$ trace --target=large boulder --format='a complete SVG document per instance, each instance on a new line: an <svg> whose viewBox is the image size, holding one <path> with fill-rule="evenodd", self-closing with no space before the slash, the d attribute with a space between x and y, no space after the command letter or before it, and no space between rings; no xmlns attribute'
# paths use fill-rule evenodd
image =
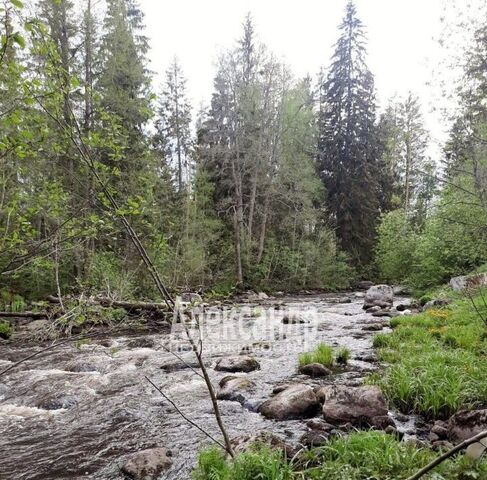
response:
<svg viewBox="0 0 487 480"><path fill-rule="evenodd" d="M487 409L479 409L470 411L466 410L459 411L450 418L447 426L448 434L448 438L454 443L459 443L487 429Z"/></svg>
<svg viewBox="0 0 487 480"><path fill-rule="evenodd" d="M487 286L487 272L483 273L471 275L459 276L451 278L449 283L451 288L456 291L462 291L468 289L473 289L481 287Z"/></svg>
<svg viewBox="0 0 487 480"><path fill-rule="evenodd" d="M261 368L259 362L252 357L243 355L238 356L230 357L225 357L219 360L215 366L215 370L229 372L233 373L238 372L245 372L247 373Z"/></svg>
<svg viewBox="0 0 487 480"><path fill-rule="evenodd" d="M317 392L317 397L324 402L323 407L323 418L329 423L336 425L340 425L349 423L356 427L371 426L377 426L381 429L385 423L384 420L388 413L387 403L382 393L378 387L372 386L349 387L342 385L328 386L320 388Z"/></svg>
<svg viewBox="0 0 487 480"><path fill-rule="evenodd" d="M371 307L378 306L382 308L392 307L394 298L393 288L387 285L377 285L373 286L367 290L364 300L364 304L363 308L368 309Z"/></svg>
<svg viewBox="0 0 487 480"><path fill-rule="evenodd" d="M132 455L129 458L122 467L122 472L130 478L134 480L156 480L163 470L167 470L172 465L171 452L165 448L160 447L143 450Z"/></svg>
<svg viewBox="0 0 487 480"><path fill-rule="evenodd" d="M217 394L217 399L222 400L236 401L242 404L245 400L244 394L252 390L255 384L250 380L244 377L226 376L220 381L219 386L220 388Z"/></svg>
<svg viewBox="0 0 487 480"><path fill-rule="evenodd" d="M259 412L267 418L279 420L284 420L313 417L319 409L319 403L316 395L311 387L303 384L295 384L283 390L272 398L264 402L259 408Z"/></svg>

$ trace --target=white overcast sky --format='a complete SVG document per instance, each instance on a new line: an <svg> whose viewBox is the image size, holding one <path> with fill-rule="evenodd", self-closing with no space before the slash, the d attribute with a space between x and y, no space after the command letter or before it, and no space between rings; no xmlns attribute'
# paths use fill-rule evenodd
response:
<svg viewBox="0 0 487 480"><path fill-rule="evenodd" d="M328 66L338 34L337 28L343 16L346 0L140 0L151 45L150 57L152 70L156 73L156 85L160 84L163 74L172 58L177 55L187 79L188 92L194 108L209 103L218 52L233 45L241 34L243 20L248 11L252 14L258 36L269 48L289 65L298 78L310 73L314 79L321 66ZM433 86L428 86L441 56L438 40L442 27L440 21L446 0L356 0L358 13L366 27L368 38L368 64L375 76L377 96L381 108L393 94L404 95L410 90L418 94L422 101L426 123L434 139L441 140L444 127L439 116L433 109L438 99ZM467 0L452 0L461 4Z"/></svg>

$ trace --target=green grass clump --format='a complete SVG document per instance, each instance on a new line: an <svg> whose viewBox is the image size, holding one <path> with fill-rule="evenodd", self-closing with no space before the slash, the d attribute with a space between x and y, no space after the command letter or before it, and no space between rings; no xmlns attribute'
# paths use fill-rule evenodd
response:
<svg viewBox="0 0 487 480"><path fill-rule="evenodd" d="M383 376L370 376L369 381L380 386L383 391L394 405L405 413L419 413L431 418L446 418L460 409L485 404L487 400L487 357L486 327L470 302L463 300L455 303L444 309L432 309L417 315L397 319L396 329L390 334L379 334L374 339L374 347L378 349L378 358L391 364ZM481 296L474 300L481 314L487 317L487 306L483 304Z"/></svg>
<svg viewBox="0 0 487 480"><path fill-rule="evenodd" d="M350 350L346 347L340 347L336 352L335 357L337 365L338 364L342 365L346 365L348 362L351 356L351 354Z"/></svg>
<svg viewBox="0 0 487 480"><path fill-rule="evenodd" d="M1 321L3 322L0 322L0 338L7 339L12 335L13 331L12 327L11 327L10 323Z"/></svg>
<svg viewBox="0 0 487 480"><path fill-rule="evenodd" d="M232 461L226 459L223 450L216 448L211 448L200 453L197 466L192 476L194 480L291 480L292 476L292 468L285 460L283 452L275 450L256 444L253 448L240 454Z"/></svg>
<svg viewBox="0 0 487 480"><path fill-rule="evenodd" d="M299 366L303 366L314 363L319 363L329 368L335 365L346 365L350 359L351 353L347 347L340 347L336 350L324 343L320 343L313 351L303 353L299 355Z"/></svg>
<svg viewBox="0 0 487 480"><path fill-rule="evenodd" d="M304 353L299 356L299 365L302 366L307 365L313 363L319 363L327 367L333 366L334 362L334 355L333 348L329 346L324 343L320 343L314 351Z"/></svg>

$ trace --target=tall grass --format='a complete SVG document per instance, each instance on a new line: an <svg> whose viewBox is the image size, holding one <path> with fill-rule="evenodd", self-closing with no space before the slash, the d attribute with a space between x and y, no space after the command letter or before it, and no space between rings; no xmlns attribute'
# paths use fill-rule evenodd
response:
<svg viewBox="0 0 487 480"><path fill-rule="evenodd" d="M282 453L262 446L257 446L249 451L239 454L234 460L226 459L222 450L213 448L200 453L198 464L193 474L193 480L404 480L435 458L438 454L427 448L419 449L411 443L400 442L393 436L377 431L362 431L352 433L346 437L338 437L331 440L326 445L303 452L290 463L286 462ZM442 480L475 479L487 479L487 461L472 462L463 456L448 460L436 468L433 474L425 478Z"/></svg>
<svg viewBox="0 0 487 480"><path fill-rule="evenodd" d="M487 400L487 359L485 355L487 351L486 333L484 324L468 301L459 301L448 309L430 310L421 314L397 320L395 330L390 335L382 334L375 336L373 344L378 350L379 358L392 364L386 370L385 375L380 376L374 375L369 378L370 383L378 384L391 401L404 413L416 412L431 418L445 418L462 408L485 404ZM487 311L487 307L483 306L481 299L477 299L478 305Z"/></svg>

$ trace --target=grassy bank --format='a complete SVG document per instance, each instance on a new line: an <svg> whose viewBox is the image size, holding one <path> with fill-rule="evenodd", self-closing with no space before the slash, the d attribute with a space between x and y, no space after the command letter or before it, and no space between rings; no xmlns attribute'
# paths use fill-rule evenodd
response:
<svg viewBox="0 0 487 480"><path fill-rule="evenodd" d="M458 300L445 308L428 310L418 315L393 319L391 323L394 329L393 334L378 334L373 341L380 359L390 364L382 374L372 376L369 380L381 388L395 407L405 413L418 413L430 418L446 418L460 409L487 404L487 327L481 317L487 318L487 298L484 292L484 298L479 294L471 299Z"/></svg>
<svg viewBox="0 0 487 480"><path fill-rule="evenodd" d="M193 473L193 480L371 480L397 480L406 479L437 456L437 453L427 449L418 449L410 444L400 442L393 437L382 432L368 431L353 433L346 437L338 437L330 441L327 445L304 453L294 458L292 462L287 462L281 453L256 445L253 449L241 454L232 462L226 460L222 451L217 449L206 450L200 454L197 468ZM433 474L423 477L427 479L443 480L474 479L487 479L487 463L474 463L462 456L441 464Z"/></svg>

